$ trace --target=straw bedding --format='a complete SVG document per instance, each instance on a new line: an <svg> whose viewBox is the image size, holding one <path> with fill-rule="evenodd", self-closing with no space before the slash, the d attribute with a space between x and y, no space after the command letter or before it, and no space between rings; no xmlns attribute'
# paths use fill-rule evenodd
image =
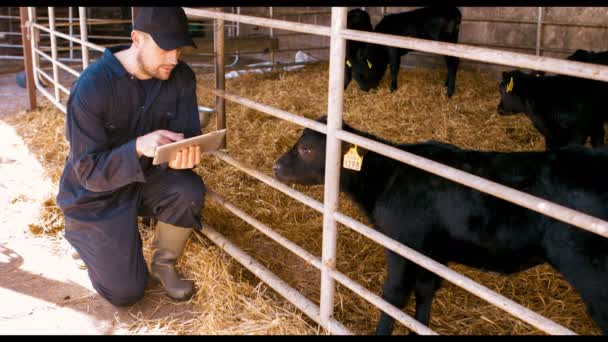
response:
<svg viewBox="0 0 608 342"><path fill-rule="evenodd" d="M502 151L528 151L545 149L542 137L523 115L502 117L495 113L499 98L497 81L482 73L459 70L455 94L450 100L445 96L444 79L446 70L410 69L399 72L399 89L392 93L388 92L388 76L384 79L378 90L367 93L360 91L354 81L344 93L344 118L350 125L396 142L413 142L433 139L472 149ZM146 320L143 316L133 331L144 326L159 326L172 332L187 334L324 334L323 330L205 238L191 240L181 264L185 274L196 280L199 290L193 300L197 309L185 319ZM322 215L210 155L204 155L200 166L195 169L209 187L257 219L316 256L321 256ZM547 264L510 276L497 275L454 264L451 268L580 334L600 334L587 314L579 295ZM328 64L320 63L298 71L248 75L226 81L226 91L313 119L327 112ZM320 272L230 213L209 198L203 211L204 220L315 303L319 301ZM298 126L234 103L226 102L229 155L270 176L273 162L295 142L302 130ZM433 303L431 328L441 334L534 335L542 332L445 280ZM47 104L38 111L21 115L12 122L57 183L67 150L63 135L63 113ZM338 223L337 269L379 295L386 275L383 248ZM336 318L359 335L373 333L379 313L376 308L337 283L334 313ZM52 198L45 205L45 214L33 232L53 233L62 229L63 223ZM198 104L214 108L215 100L209 89L214 83L210 75L198 75ZM364 223L368 222L350 200L340 194L340 211ZM322 202L323 187L292 186ZM394 334L408 334L408 329L397 323ZM147 246L150 238L149 230L141 229ZM404 311L414 313L413 298ZM207 131L214 130L215 121L214 115Z"/></svg>

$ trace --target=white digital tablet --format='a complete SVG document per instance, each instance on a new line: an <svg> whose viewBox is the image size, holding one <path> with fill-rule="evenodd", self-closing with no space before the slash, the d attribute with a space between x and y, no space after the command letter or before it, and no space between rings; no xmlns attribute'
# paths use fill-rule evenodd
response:
<svg viewBox="0 0 608 342"><path fill-rule="evenodd" d="M173 160L180 149L187 146L194 145L199 145L201 153L219 149L226 134L226 129L220 130L201 135L167 144L161 146L156 149L153 165L156 165Z"/></svg>

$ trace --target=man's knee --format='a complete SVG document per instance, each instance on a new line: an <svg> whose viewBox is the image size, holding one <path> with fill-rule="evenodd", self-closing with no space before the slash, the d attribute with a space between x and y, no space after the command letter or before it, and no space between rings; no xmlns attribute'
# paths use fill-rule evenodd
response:
<svg viewBox="0 0 608 342"><path fill-rule="evenodd" d="M144 296L146 285L146 278L142 279L138 279L124 280L119 283L115 283L108 286L104 286L97 282L93 282L93 286L101 296L114 306L121 307L133 305Z"/></svg>
<svg viewBox="0 0 608 342"><path fill-rule="evenodd" d="M179 178L179 181L174 183L173 185L175 193L179 194L178 199L178 203L174 204L181 206L197 206L202 207L204 200L206 189L201 177L192 172L183 172Z"/></svg>

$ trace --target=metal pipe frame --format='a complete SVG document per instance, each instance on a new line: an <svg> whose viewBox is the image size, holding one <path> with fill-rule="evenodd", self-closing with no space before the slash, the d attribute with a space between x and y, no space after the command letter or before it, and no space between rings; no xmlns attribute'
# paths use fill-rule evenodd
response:
<svg viewBox="0 0 608 342"><path fill-rule="evenodd" d="M214 41L215 63L215 89L225 90L225 72L224 43L224 20L220 18L215 19L214 32ZM226 128L225 113L225 101L221 96L216 96L216 110L217 114L216 119L216 128L219 130ZM226 139L225 137L220 147L225 149L226 145Z"/></svg>
<svg viewBox="0 0 608 342"><path fill-rule="evenodd" d="M203 223L201 232L214 243L219 246L228 254L239 262L258 277L284 297L289 299L293 304L318 323L320 323L319 308L299 292L290 286L261 264L231 242L210 226L210 225ZM342 324L333 318L326 327L330 333L340 335L352 335L352 332Z"/></svg>
<svg viewBox="0 0 608 342"><path fill-rule="evenodd" d="M80 36L83 42L82 45L82 59L83 65L82 63L83 70L87 68L89 64L89 55L88 51L87 46L83 41L88 41L88 35L87 20L86 7L79 7L79 14L80 32Z"/></svg>
<svg viewBox="0 0 608 342"><path fill-rule="evenodd" d="M335 212L334 216L336 220L389 249L441 276L456 285L482 298L504 310L546 332L563 335L568 335L574 333L568 329L499 294L440 263L420 253L339 212ZM310 197L267 175L248 166L223 152L215 151L212 154L219 159L283 193L322 213L324 209L323 204ZM412 330L418 329L409 325L391 311L386 312ZM317 124L327 127L315 121L300 117L300 119L309 121L309 128L316 129ZM344 285L349 286L341 281L341 279L335 278ZM351 288L357 295L361 293ZM379 308L385 310L384 306Z"/></svg>
<svg viewBox="0 0 608 342"><path fill-rule="evenodd" d="M34 51L41 56L42 56L47 60L52 62L50 63L53 63L53 70L55 66L56 65L60 67L66 71L79 78L80 74L80 73L68 66L63 63L59 62L59 59L54 58L36 48L35 47ZM36 68L41 70L44 68ZM79 61L80 63L80 60L76 60Z"/></svg>
<svg viewBox="0 0 608 342"><path fill-rule="evenodd" d="M69 43L69 58L72 59L73 59L73 50L74 46L73 45L73 41L70 40ZM69 16L68 14L69 22L71 24L73 23L73 7L68 7ZM72 36L74 35L73 30L73 25L71 25L69 27L68 33L71 37Z"/></svg>
<svg viewBox="0 0 608 342"><path fill-rule="evenodd" d="M236 216L256 228L264 234L319 270L323 268L321 260L290 240L277 233L271 228L249 215L244 211L214 191L210 190L207 193L211 199L217 202ZM357 293L360 293L365 299L374 304L384 311L389 312L399 321L419 334L432 335L436 333L399 309L390 304L380 297L374 294L342 273L336 270L331 270L331 276L350 289ZM227 154L218 151L215 156L225 161L230 160L235 163L242 165ZM323 205L317 202L321 207ZM250 171L256 172L254 169Z"/></svg>
<svg viewBox="0 0 608 342"><path fill-rule="evenodd" d="M56 30L55 26L54 13L54 7L48 7L49 24L51 45L51 50L52 58L50 61L53 67L53 81L55 97L56 101L60 101L60 97L58 83L59 83L58 79L57 52L57 47L56 38L54 34L55 30Z"/></svg>
<svg viewBox="0 0 608 342"><path fill-rule="evenodd" d="M63 38L67 40L71 40L85 46L86 48L90 48L94 50L99 52L103 52L105 48L106 47L102 46L86 41L86 37L85 39L83 39L72 37L63 33L57 32L55 32L55 35L59 37ZM42 31L49 32L51 31L46 27L35 23L31 23L32 27L37 28ZM87 50L87 55L88 53L88 49L82 49L84 50L82 51Z"/></svg>
<svg viewBox="0 0 608 342"><path fill-rule="evenodd" d="M537 23L536 44L536 55L539 56L541 55L541 49L542 39L541 35L542 31L542 25L543 25L542 21L543 13L543 9L542 7L538 7L537 12L538 10Z"/></svg>
<svg viewBox="0 0 608 342"><path fill-rule="evenodd" d="M333 7L332 11L331 42L330 54L328 108L325 177L322 246L321 294L321 321L326 325L333 313L333 304L335 288L335 280L328 272L335 269L336 261L336 255L337 233L336 222L333 216L338 207L340 174L341 148L341 142L335 137L335 131L340 130L342 126L342 119L344 80L345 40L339 36L340 30L346 27L347 8L343 7Z"/></svg>
<svg viewBox="0 0 608 342"><path fill-rule="evenodd" d="M604 81L608 81L608 66L566 60L548 57L536 56L521 53L478 47L470 45L450 43L407 37L355 30L343 29L340 34L342 38L346 39L396 47L436 54L452 56L476 61L489 62L495 64L513 66L542 71ZM330 35L330 28L326 26L307 24L250 16L231 14L199 9L184 8L188 15L235 21L255 25L273 27L279 29L328 36Z"/></svg>
<svg viewBox="0 0 608 342"><path fill-rule="evenodd" d="M59 90L63 91L66 95L69 95L70 91L64 86L59 83L54 81L53 77L52 77L41 69L37 69L36 72L40 75L41 75L50 83L54 85L55 89L57 89L58 94ZM56 102L60 102L60 100L59 96L55 95Z"/></svg>

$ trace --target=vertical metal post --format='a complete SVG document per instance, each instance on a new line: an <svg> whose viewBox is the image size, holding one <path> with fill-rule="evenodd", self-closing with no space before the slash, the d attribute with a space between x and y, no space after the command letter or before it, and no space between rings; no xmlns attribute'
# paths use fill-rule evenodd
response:
<svg viewBox="0 0 608 342"><path fill-rule="evenodd" d="M273 65L274 67L275 61L275 54L274 49L271 48L270 53L270 57L271 65ZM270 30L269 32L271 40L274 38L274 30L271 26L269 29ZM269 15L270 19L273 19L273 6L269 7Z"/></svg>
<svg viewBox="0 0 608 342"><path fill-rule="evenodd" d="M538 16L537 25L536 46L536 55L539 56L541 55L541 42L542 36L541 38L542 26L543 9L542 7L538 7Z"/></svg>
<svg viewBox="0 0 608 342"><path fill-rule="evenodd" d="M131 7L132 21L132 28L134 27L136 18L139 13L140 7Z"/></svg>
<svg viewBox="0 0 608 342"><path fill-rule="evenodd" d="M381 12L382 16L384 16L386 12L386 7L384 6L381 7Z"/></svg>
<svg viewBox="0 0 608 342"><path fill-rule="evenodd" d="M28 110L33 110L37 107L36 94L36 89L34 81L33 63L32 56L32 43L33 37L27 24L28 20L27 7L20 7L21 32L23 49L24 63L26 78L26 86L28 94L29 104Z"/></svg>
<svg viewBox="0 0 608 342"><path fill-rule="evenodd" d="M215 65L215 88L219 90L225 90L225 74L224 41L224 20L218 19L214 19L214 43ZM224 98L220 96L216 96L217 130L226 128L225 115L225 102ZM221 147L226 148L226 140L224 139ZM217 8L217 12L223 12L222 8Z"/></svg>
<svg viewBox="0 0 608 342"><path fill-rule="evenodd" d="M240 22L237 21L236 24L236 37L239 37L240 35ZM237 7L237 15L240 15L241 13L240 7Z"/></svg>
<svg viewBox="0 0 608 342"><path fill-rule="evenodd" d="M55 32L55 16L54 7L48 7L48 16L50 33L51 49L52 64L53 72L54 88L55 100L59 102L60 100L60 89L58 85L59 81L57 59L58 59L57 52L57 48Z"/></svg>
<svg viewBox="0 0 608 342"><path fill-rule="evenodd" d="M13 32L13 22L11 17L12 11L11 12L12 7L6 7L7 9L7 16L9 17L8 22L9 27L8 28L8 32ZM9 41L12 45L13 42L12 39L9 39Z"/></svg>
<svg viewBox="0 0 608 342"><path fill-rule="evenodd" d="M69 30L69 34L72 38L73 36L73 24L72 26L73 20L73 7L69 6L71 7L68 7ZM73 59L73 41L71 40L69 40L69 58L72 59Z"/></svg>
<svg viewBox="0 0 608 342"><path fill-rule="evenodd" d="M80 34L80 38L84 41L88 41L87 18L86 11L86 7L79 7ZM82 44L81 49L83 65L83 70L87 68L89 63L89 59L88 48L85 44Z"/></svg>
<svg viewBox="0 0 608 342"><path fill-rule="evenodd" d="M336 222L333 216L338 206L341 159L341 141L335 137L335 131L342 128L343 91L345 50L345 39L340 36L340 30L346 29L347 7L333 7L331 21L330 57L328 107L326 156L324 198L323 225L322 258L320 311L320 320L326 327L333 313L333 307L335 287L335 281L329 274L329 269L335 269L336 261Z"/></svg>

